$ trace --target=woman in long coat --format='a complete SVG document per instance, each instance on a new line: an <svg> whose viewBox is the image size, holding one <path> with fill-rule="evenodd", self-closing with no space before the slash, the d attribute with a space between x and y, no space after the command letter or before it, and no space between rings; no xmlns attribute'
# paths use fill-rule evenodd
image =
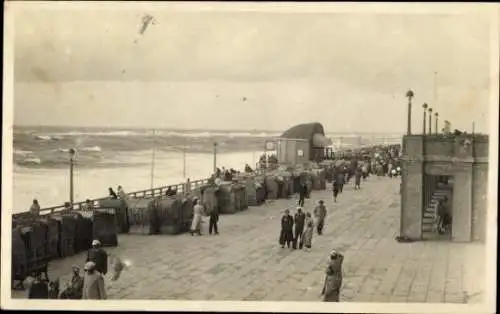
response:
<svg viewBox="0 0 500 314"><path fill-rule="evenodd" d="M293 217L289 214L289 210L287 209L281 219L281 230L279 239L279 243L283 249L286 242L288 248L290 248L291 244L292 243L294 238L293 235L293 223L294 225Z"/></svg>
<svg viewBox="0 0 500 314"><path fill-rule="evenodd" d="M324 285L322 290L323 300L325 302L339 302L340 289L342 284L343 277L342 272L343 255L333 250L330 254L330 259L325 272L326 274Z"/></svg>
<svg viewBox="0 0 500 314"><path fill-rule="evenodd" d="M203 212L203 207L199 204L199 200L198 198L194 198L194 205L193 210L194 214L190 230L191 235L192 235L196 234L201 236L201 224Z"/></svg>
<svg viewBox="0 0 500 314"><path fill-rule="evenodd" d="M314 228L314 223L312 217L312 215L308 212L307 214L306 212L306 217L305 230L304 230L302 238L304 250L307 251L311 248L312 244L312 240Z"/></svg>

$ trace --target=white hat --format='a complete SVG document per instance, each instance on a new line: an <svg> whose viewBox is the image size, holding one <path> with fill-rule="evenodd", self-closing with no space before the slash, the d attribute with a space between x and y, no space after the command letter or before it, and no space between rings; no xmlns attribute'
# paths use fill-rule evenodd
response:
<svg viewBox="0 0 500 314"><path fill-rule="evenodd" d="M338 254L336 250L332 250L330 253L330 256L334 256L338 255Z"/></svg>
<svg viewBox="0 0 500 314"><path fill-rule="evenodd" d="M302 210L302 207L301 206L297 206L296 209L298 210Z"/></svg>
<svg viewBox="0 0 500 314"><path fill-rule="evenodd" d="M92 241L92 246L102 245L100 244L102 243L98 240L96 239Z"/></svg>
<svg viewBox="0 0 500 314"><path fill-rule="evenodd" d="M84 266L84 270L91 270L95 268L96 266L96 264L94 262L91 261L87 262Z"/></svg>

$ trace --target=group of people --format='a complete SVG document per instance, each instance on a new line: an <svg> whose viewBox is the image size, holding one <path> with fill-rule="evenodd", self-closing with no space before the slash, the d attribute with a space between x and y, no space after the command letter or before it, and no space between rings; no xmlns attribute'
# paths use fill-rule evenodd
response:
<svg viewBox="0 0 500 314"><path fill-rule="evenodd" d="M194 196L193 201L193 217L190 228L189 232L192 236L196 234L196 235L201 236L202 234L201 230L201 226L203 222L203 216L209 216L209 228L208 232L210 236L212 233L217 236L219 233L218 226L219 218L219 214L217 208L210 209L206 209L202 206L199 198Z"/></svg>
<svg viewBox="0 0 500 314"><path fill-rule="evenodd" d="M105 285L105 276L108 271L108 253L103 249L100 240L93 240L92 247L87 253L83 269L84 273L82 277L80 267L76 265L72 267L72 272L71 277L59 294L59 280L51 281L43 280L40 273L33 274L33 280L28 291L28 298L33 299L47 299L51 298L68 299L75 299L73 300L83 299L98 300L107 299L107 295ZM114 269L112 280L117 280L125 266L116 256L113 271Z"/></svg>
<svg viewBox="0 0 500 314"><path fill-rule="evenodd" d="M324 221L327 215L327 211L323 200L320 200L315 208L313 212L314 216L314 220L310 212L303 213L301 205L297 207L297 211L294 216L290 215L290 212L287 208L281 218L281 229L279 239L279 243L282 249L286 246L295 250L297 246L301 249L309 250L312 246L312 241L315 225L318 235L322 235L324 225Z"/></svg>

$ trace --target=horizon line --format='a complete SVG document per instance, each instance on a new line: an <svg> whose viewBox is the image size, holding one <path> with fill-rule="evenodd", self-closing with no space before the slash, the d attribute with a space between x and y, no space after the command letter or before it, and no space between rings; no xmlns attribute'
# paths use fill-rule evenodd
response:
<svg viewBox="0 0 500 314"><path fill-rule="evenodd" d="M101 129L124 129L147 130L158 130L181 131L203 131L208 132L212 131L232 132L230 131L249 132L284 132L288 129L283 130L283 129L277 130L279 129L203 129L187 128L169 127L171 128L163 127L156 127L134 126L102 126L70 125L63 125L41 124L15 124L14 122L13 127L16 128L42 127L63 128L78 128ZM406 132L388 131L373 132L369 131L334 131L332 132L325 132L325 134L399 134L404 135Z"/></svg>

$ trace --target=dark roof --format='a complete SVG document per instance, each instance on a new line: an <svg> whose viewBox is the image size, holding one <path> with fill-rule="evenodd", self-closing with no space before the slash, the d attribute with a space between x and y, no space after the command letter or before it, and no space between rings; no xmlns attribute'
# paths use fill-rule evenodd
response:
<svg viewBox="0 0 500 314"><path fill-rule="evenodd" d="M315 122L317 123L312 123L300 124L293 127L284 132L281 136L281 138L298 139L303 139L312 140L314 134L318 133L324 136L325 134L323 126L319 123Z"/></svg>

